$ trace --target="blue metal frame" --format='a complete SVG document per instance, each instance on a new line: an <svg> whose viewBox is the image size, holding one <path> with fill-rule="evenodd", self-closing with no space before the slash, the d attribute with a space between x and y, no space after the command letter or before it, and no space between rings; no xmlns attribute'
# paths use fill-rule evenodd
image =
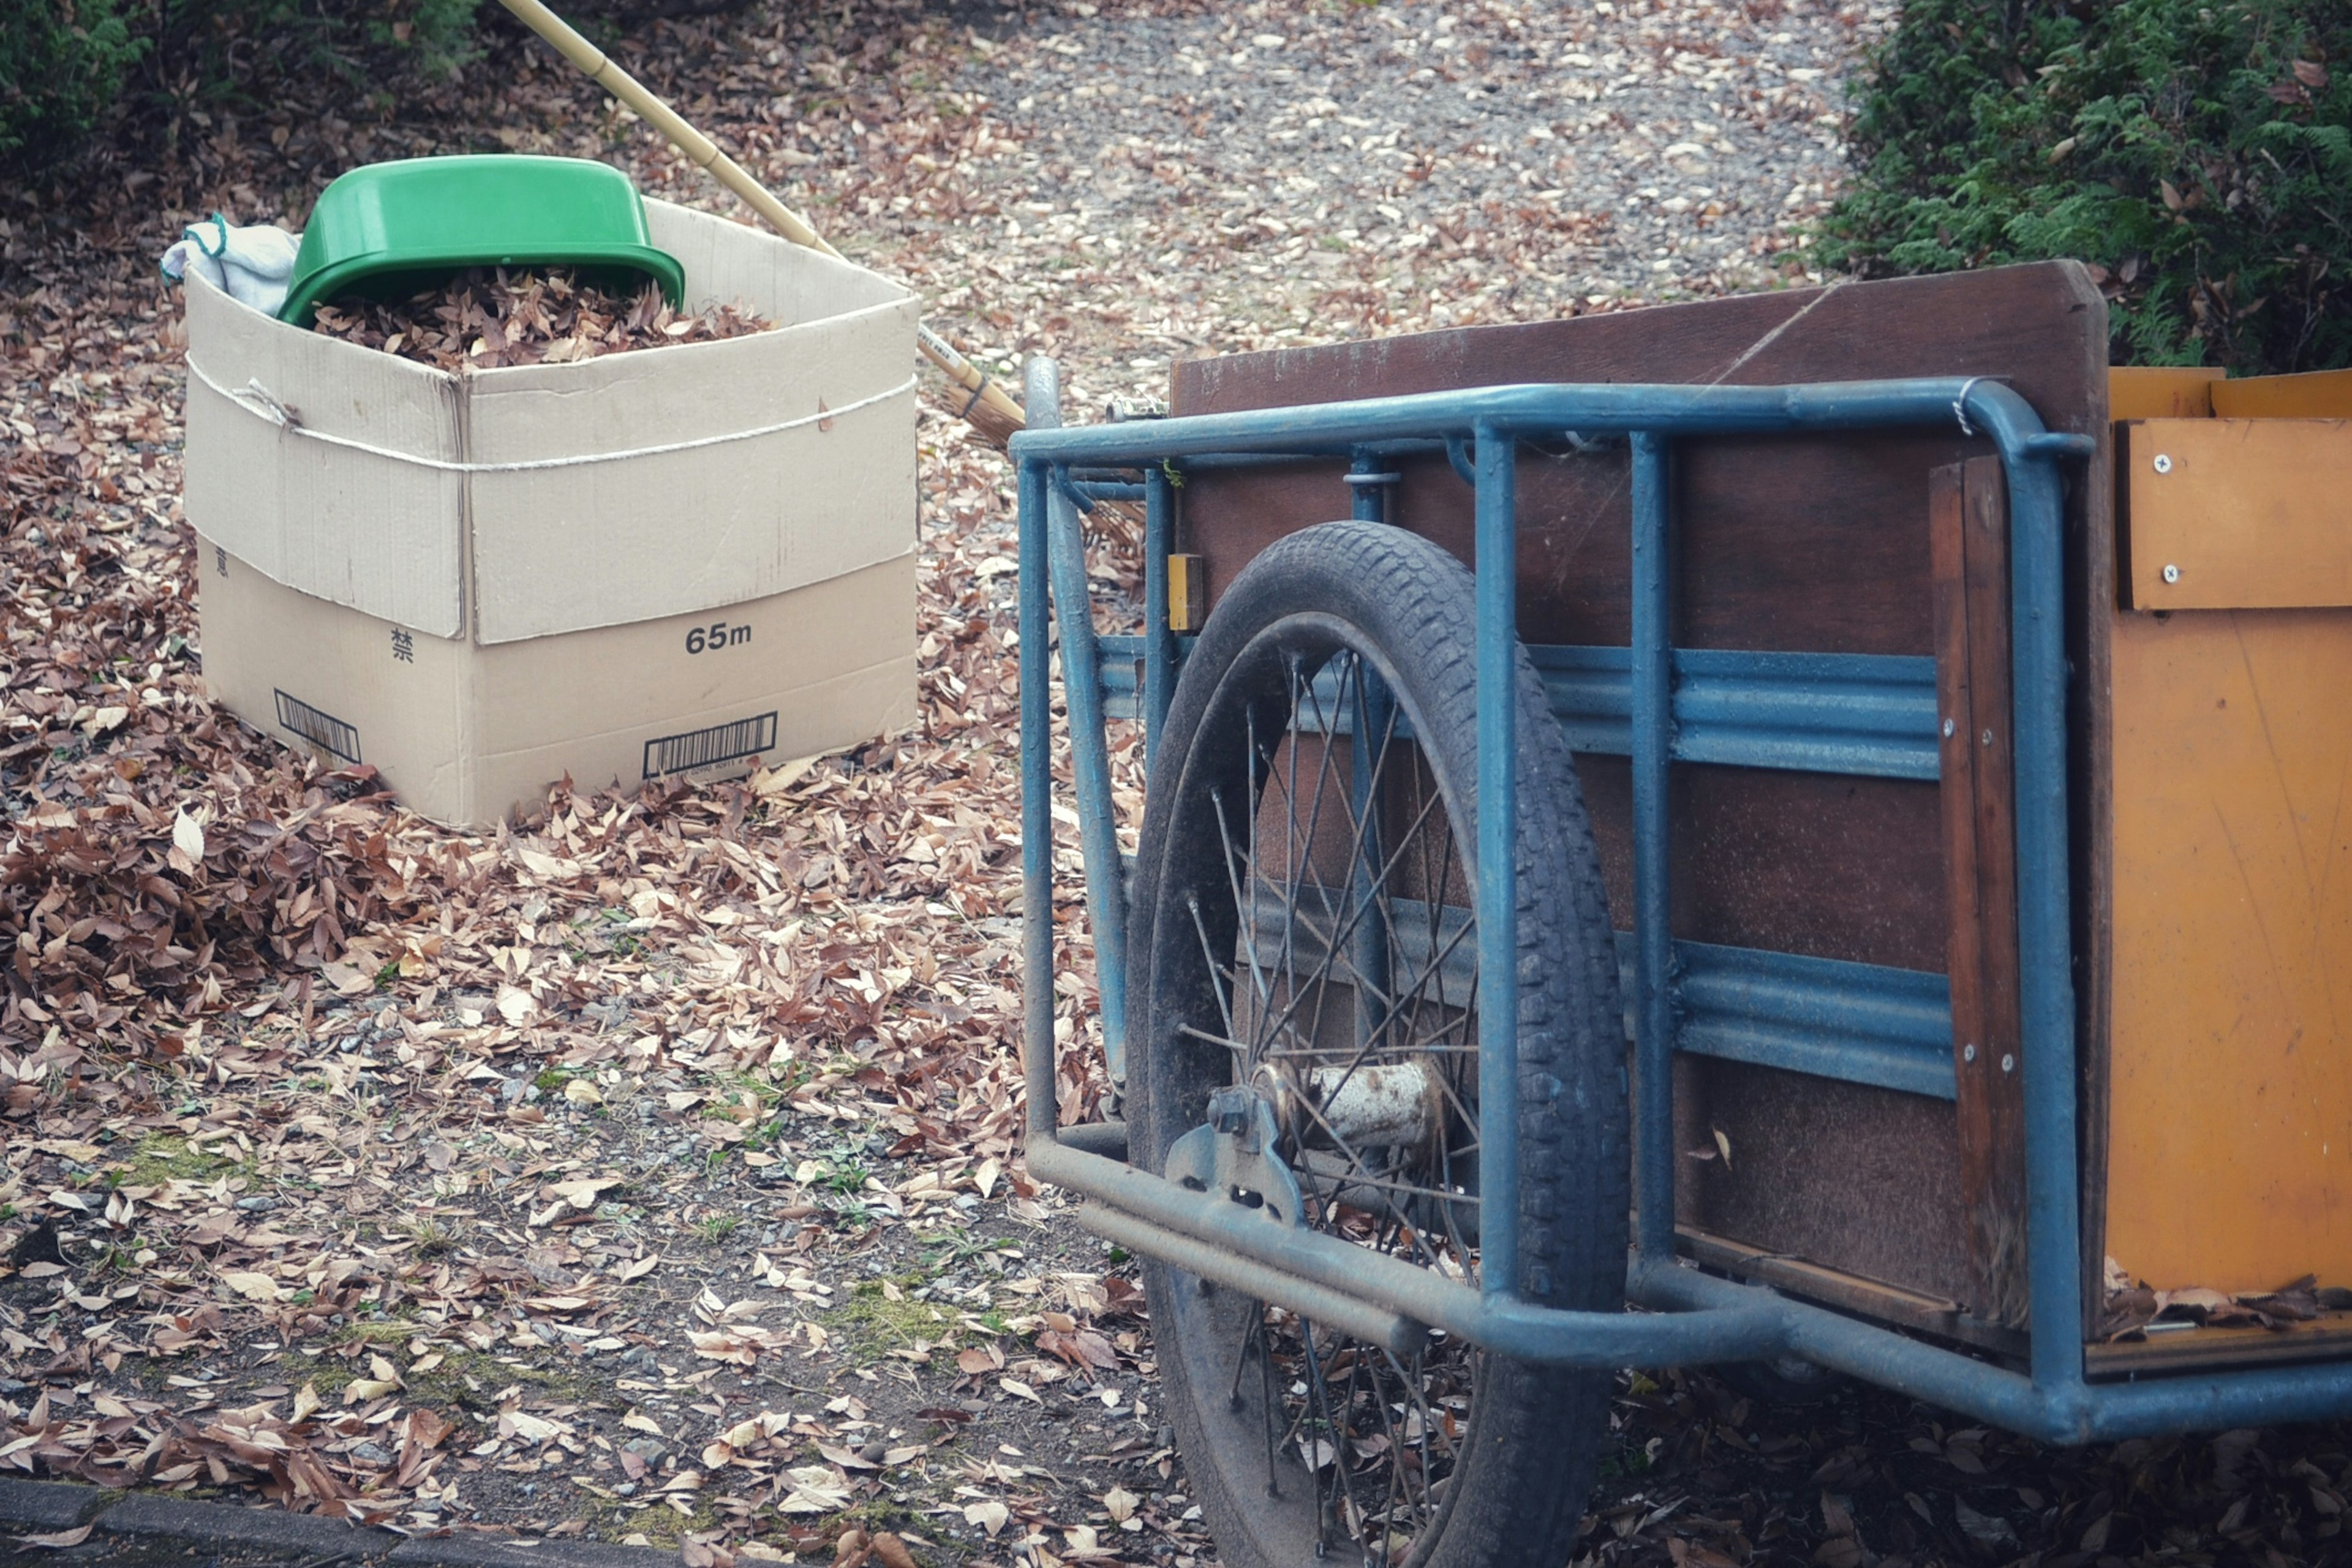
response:
<svg viewBox="0 0 2352 1568"><path fill-rule="evenodd" d="M2068 1442L2352 1414L2352 1361L2094 1384L2084 1379L2069 885L2061 463L2092 455L2089 437L2049 433L2018 394L1981 378L1784 386L1521 385L1018 435L1024 804L1025 1051L1032 1173L1085 1194L1148 1252L1154 1242L1272 1300L1330 1302L1333 1292L1515 1356L1574 1365L1622 1366L1795 1354L2048 1441ZM1491 990L1481 1011L1481 1130L1488 1213L1514 1214L1517 1099L1512 861L1517 451L1521 441L1628 437L1634 500L1632 648L1538 651L1576 743L1632 755L1634 801L1633 985L1638 1222L1627 1295L1650 1314L1570 1312L1529 1305L1517 1291L1517 1237L1502 1226L1485 1237L1485 1294L1328 1237L1263 1223L1234 1205L1058 1141L1055 1099L1047 594L1061 611L1079 809L1108 1037L1124 977L1102 922L1124 900L1111 820L1097 658L1074 522L1056 512L1140 469L1150 540L1165 542L1170 468L1329 457L1369 477L1403 453L1442 450L1475 487L1481 973ZM1681 437L1946 426L1990 440L2004 466L2011 513L2012 681L2032 1342L2027 1373L1686 1266L1675 1256L1671 1054L1693 1048L1948 1094L1948 1006L1933 976L1676 942L1671 937L1666 785L1673 762L1698 761L1934 778L1932 661L1676 650L1671 634L1673 448ZM1156 730L1175 659L1161 588L1147 605L1145 706ZM1032 384L1032 421L1050 423L1052 386ZM1925 1069L1939 1039L1943 1074Z"/></svg>

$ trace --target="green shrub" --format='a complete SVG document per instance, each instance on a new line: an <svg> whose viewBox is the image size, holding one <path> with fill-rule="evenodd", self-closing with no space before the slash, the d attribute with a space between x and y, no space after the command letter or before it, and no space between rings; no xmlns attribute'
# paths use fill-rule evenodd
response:
<svg viewBox="0 0 2352 1568"><path fill-rule="evenodd" d="M0 169L44 166L95 129L121 88L125 75L147 47L149 39L135 37L111 0L9 0L0 6Z"/></svg>
<svg viewBox="0 0 2352 1568"><path fill-rule="evenodd" d="M291 77L321 77L381 85L415 77L445 77L474 57L478 0L0 0L0 174L40 174L62 163L104 123L119 99L135 106L188 100L249 104L264 100Z"/></svg>
<svg viewBox="0 0 2352 1568"><path fill-rule="evenodd" d="M2321 0L1908 0L1899 26L1871 60L1856 89L1851 145L1858 178L1826 217L1813 247L1819 264L1878 276L2069 257L2092 263L2110 299L2116 363L2220 365L2244 374L2352 366L2352 3Z"/></svg>
<svg viewBox="0 0 2352 1568"><path fill-rule="evenodd" d="M158 54L209 97L249 94L289 74L324 75L356 83L406 77L445 78L476 56L475 26L479 0L146 0L158 40Z"/></svg>

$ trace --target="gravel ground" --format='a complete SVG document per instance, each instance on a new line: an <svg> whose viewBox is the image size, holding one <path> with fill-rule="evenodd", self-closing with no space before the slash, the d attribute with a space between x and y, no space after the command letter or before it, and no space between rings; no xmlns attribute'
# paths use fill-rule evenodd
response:
<svg viewBox="0 0 2352 1568"><path fill-rule="evenodd" d="M1839 83L1856 49L1893 16L1885 0L1569 5L1518 0L1450 5L1260 4L1161 12L1138 9L971 26L954 88L1021 143L1019 156L976 165L996 208L980 232L1052 275L1100 260L1121 297L1117 352L1192 352L1271 339L1312 341L1765 287L1789 275L1796 230L1822 207L1839 171Z"/></svg>

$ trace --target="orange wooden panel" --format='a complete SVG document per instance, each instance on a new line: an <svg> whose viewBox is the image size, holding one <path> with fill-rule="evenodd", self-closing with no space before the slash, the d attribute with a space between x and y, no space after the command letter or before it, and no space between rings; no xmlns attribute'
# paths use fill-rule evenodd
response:
<svg viewBox="0 0 2352 1568"><path fill-rule="evenodd" d="M2210 395L2211 386L2226 374L2222 370L2196 367L2111 367L2108 373L2109 416L2113 421L2209 416L2214 412Z"/></svg>
<svg viewBox="0 0 2352 1568"><path fill-rule="evenodd" d="M2158 1288L2272 1289L2308 1272L2329 1283L2352 1284L2352 611L2297 610L2118 616L2113 638L2113 979L2105 1249L2133 1276Z"/></svg>
<svg viewBox="0 0 2352 1568"><path fill-rule="evenodd" d="M2133 609L2227 609L2352 605L2352 420L2211 418L2129 422L2117 426L2118 528L2128 569L2125 586Z"/></svg>
<svg viewBox="0 0 2352 1568"><path fill-rule="evenodd" d="M2234 418L2352 418L2352 369L2296 374L2246 378L2215 383L2210 389L2210 412L2218 416Z"/></svg>

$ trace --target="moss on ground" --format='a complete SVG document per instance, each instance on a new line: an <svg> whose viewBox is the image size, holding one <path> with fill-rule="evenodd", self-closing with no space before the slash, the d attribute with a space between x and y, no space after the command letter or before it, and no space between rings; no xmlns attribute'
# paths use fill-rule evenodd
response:
<svg viewBox="0 0 2352 1568"><path fill-rule="evenodd" d="M386 1317L352 1321L336 1331L332 1342L339 1344L356 1343L372 1346L407 1343L424 1331L424 1325L412 1319L402 1317Z"/></svg>
<svg viewBox="0 0 2352 1568"><path fill-rule="evenodd" d="M582 1493L583 1510L600 1521L609 1521L601 1531L616 1540L631 1532L642 1532L656 1549L677 1550L688 1534L709 1531L719 1525L719 1516L708 1502L695 1496L692 1513L681 1513L666 1501L641 1508L630 1508L626 1503L598 1499Z"/></svg>
<svg viewBox="0 0 2352 1568"><path fill-rule="evenodd" d="M212 1150L196 1146L183 1135L154 1133L140 1140L121 1166L123 1185L163 1185L171 1180L202 1181L213 1179L232 1171L236 1163Z"/></svg>
<svg viewBox="0 0 2352 1568"><path fill-rule="evenodd" d="M822 1325L853 1364L926 1344L935 1349L953 1349L977 1339L957 1310L942 1303L915 1299L909 1291L926 1282L925 1274L913 1271L887 1282L900 1292L900 1300L892 1300L879 1279L856 1283L845 1303L822 1316Z"/></svg>

